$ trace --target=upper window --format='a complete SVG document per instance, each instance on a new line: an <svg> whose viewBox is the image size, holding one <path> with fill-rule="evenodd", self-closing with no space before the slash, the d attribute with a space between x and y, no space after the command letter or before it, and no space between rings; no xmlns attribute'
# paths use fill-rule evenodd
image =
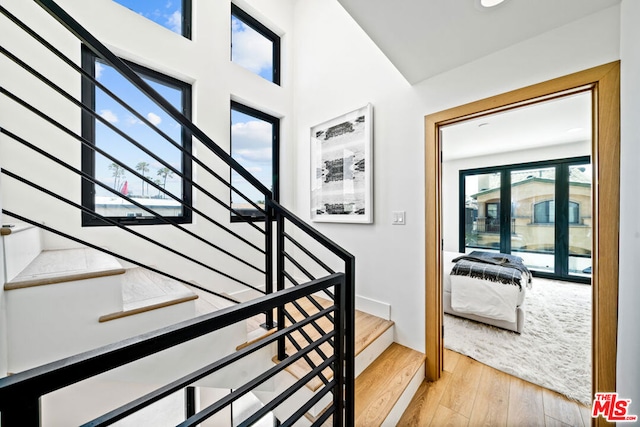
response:
<svg viewBox="0 0 640 427"><path fill-rule="evenodd" d="M278 157L279 135L279 123L278 119L260 111L232 101L231 106L231 156L253 175L268 189L272 191L274 199L278 201ZM265 219L256 206L263 210L265 204L264 195L256 189L236 172L232 171L231 184L237 191L232 190L231 199L233 209L244 217L254 219ZM238 220L237 214L232 213L232 220Z"/></svg>
<svg viewBox="0 0 640 427"><path fill-rule="evenodd" d="M82 170L101 184L95 184L86 180L82 181L82 202L85 207L103 216L125 223L162 223L155 214L181 222L191 222L191 210L184 208L182 203L191 204L191 163L183 151L190 153L191 143L189 136L179 123L173 119L153 101L136 88L115 69L100 60L87 49L83 49L82 65L98 82L131 107L133 112L126 108L97 85L87 80L83 80L82 91L83 103L95 111L98 118L86 112L82 114L82 136L96 146L97 150L82 146ZM191 100L191 85L134 64L127 64L148 84L188 118L190 118ZM108 225L103 221L87 213L83 215L83 225ZM118 195L128 196L128 200Z"/></svg>
<svg viewBox="0 0 640 427"><path fill-rule="evenodd" d="M113 0L120 4L162 26L187 38L191 38L191 0Z"/></svg>
<svg viewBox="0 0 640 427"><path fill-rule="evenodd" d="M236 63L273 83L280 84L280 38L265 26L232 3L231 8L231 60Z"/></svg>

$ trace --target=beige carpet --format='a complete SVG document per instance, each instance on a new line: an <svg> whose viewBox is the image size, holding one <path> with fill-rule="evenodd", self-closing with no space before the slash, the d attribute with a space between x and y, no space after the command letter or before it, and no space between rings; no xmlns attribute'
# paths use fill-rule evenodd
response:
<svg viewBox="0 0 640 427"><path fill-rule="evenodd" d="M445 347L471 357L481 362L528 381L558 392L586 405L590 405L592 400L591 391L591 286L534 278L533 287L528 293L525 301L526 315L523 333L519 335L513 332L445 314Z"/></svg>

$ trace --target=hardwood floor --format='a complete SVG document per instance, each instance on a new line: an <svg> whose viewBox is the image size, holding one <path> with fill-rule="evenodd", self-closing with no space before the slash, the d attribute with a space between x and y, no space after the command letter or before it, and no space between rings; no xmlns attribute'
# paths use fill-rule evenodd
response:
<svg viewBox="0 0 640 427"><path fill-rule="evenodd" d="M423 382L397 425L418 427L435 426L472 426L566 426L587 427L591 425L590 409L570 400L559 394L502 372L455 352L445 349L444 360L444 370L442 378L434 383Z"/></svg>

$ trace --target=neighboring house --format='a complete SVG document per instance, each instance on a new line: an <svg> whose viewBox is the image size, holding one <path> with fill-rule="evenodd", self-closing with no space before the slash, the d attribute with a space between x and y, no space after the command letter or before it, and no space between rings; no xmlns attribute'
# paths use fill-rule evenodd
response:
<svg viewBox="0 0 640 427"><path fill-rule="evenodd" d="M530 175L519 177L514 175L514 182L511 188L511 223L510 228L512 252L526 253L553 254L555 250L555 203L554 199L555 189L555 179L551 176L534 176ZM568 211L569 233L569 254L574 255L589 256L589 258L580 258L581 263L574 260L569 270L580 273L591 265L591 183L589 178L582 173L576 171L571 178L569 184L570 197ZM500 187L486 189L471 195L472 203L467 203L467 212L475 221L465 223L466 243L468 247L491 248L499 248L500 238ZM533 268L542 267L537 265L528 265Z"/></svg>

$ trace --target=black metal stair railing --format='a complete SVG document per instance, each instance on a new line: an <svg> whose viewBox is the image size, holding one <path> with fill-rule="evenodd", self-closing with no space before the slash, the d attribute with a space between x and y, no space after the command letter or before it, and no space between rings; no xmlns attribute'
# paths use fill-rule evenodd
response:
<svg viewBox="0 0 640 427"><path fill-rule="evenodd" d="M266 187L53 1L34 0L86 48L115 70L179 124L184 131L217 157L228 168L219 171L174 140L77 64L25 22L0 5L0 16L52 54L52 61L59 60L82 81L92 84L176 149L190 162L198 166L198 179L193 178L113 124L48 77L47 73L23 58L3 39L0 54L21 70L21 78L29 78L45 87L59 100L56 109L73 109L92 118L197 190L202 197L241 220L233 227L225 224L200 203L184 200L127 164L115 155L84 138L50 112L17 94L6 72L0 75L0 96L17 111L39 121L39 126L53 129L69 141L104 157L146 184L200 218L200 224L222 232L225 238L207 239L206 233L198 232L121 192L57 156L45 138L26 136L23 128L14 129L12 120L0 116L0 143L28 152L31 158L44 162L50 174L90 183L142 210L164 227L172 230L164 240L140 231L129 223L114 220L76 202L77 195L56 191L51 184L19 171L19 159L3 158L0 163L4 186L15 186L69 213L81 212L164 254L163 259L179 260L214 277L222 278L243 289L249 289L263 296L242 304L234 298L207 285L198 284L169 268L152 267L118 247L108 249L85 233L76 234L55 227L56 218L48 217L45 225L42 218L43 212L31 212L20 205L5 200L3 214L85 246L93 248L237 304L218 312L0 379L0 419L3 426L39 425L40 411L38 401L45 394L207 334L262 313L267 327L278 327L274 334L107 414L85 425L109 425L181 389L190 390L197 380L241 360L245 356L273 342L277 343L278 364L198 413L191 412L182 425L197 425L298 360L305 360L310 370L240 425L249 425L284 403L311 379L318 376L324 386L281 425L291 425L330 392L333 396L332 403L313 424L320 425L332 416L334 426L352 425L354 418L354 288L355 262L353 256L279 204ZM264 195L264 208L249 198L222 176L229 176L231 169ZM265 220L260 223L244 216L228 202L229 190L236 194L264 215ZM200 252L193 254L172 242L178 238L191 239L216 253L221 261L214 263ZM228 190L224 196L216 195L214 190L201 184L209 176ZM243 276L229 270L225 258L241 267ZM315 296L319 291L330 301L328 307ZM297 319L291 312L301 313L303 320ZM262 259L259 266L255 264L256 257ZM302 308L310 302L312 309Z"/></svg>

